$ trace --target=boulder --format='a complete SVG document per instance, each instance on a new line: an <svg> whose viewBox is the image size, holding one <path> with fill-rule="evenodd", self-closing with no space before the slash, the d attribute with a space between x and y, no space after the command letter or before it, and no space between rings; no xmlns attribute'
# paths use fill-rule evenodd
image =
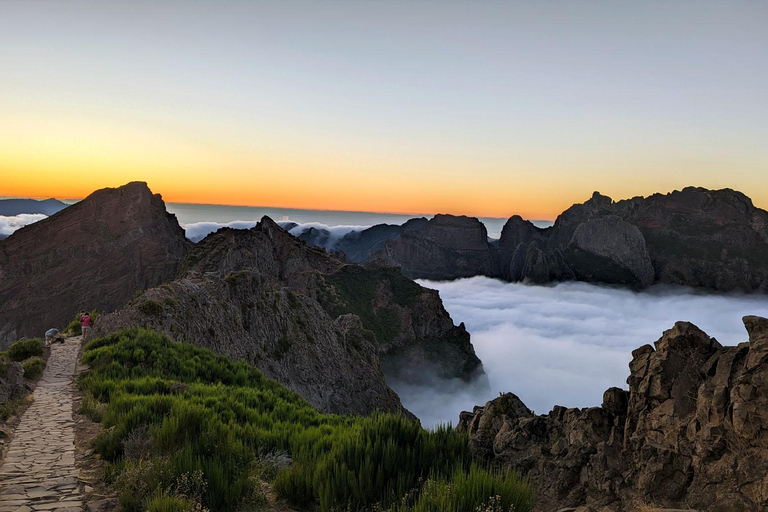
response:
<svg viewBox="0 0 768 512"><path fill-rule="evenodd" d="M734 347L723 347L691 323L679 322L652 345L646 345L634 351L628 379L629 391L613 387L605 392L602 406L584 409L555 408L547 415L533 417L515 395L505 395L461 415L457 428L466 433L475 452L499 465L527 472L537 491L537 510L544 511L584 507L596 510L632 511L652 503L655 510L663 510L758 511L768 510L768 418L768 371L763 344L768 343L768 320L760 317L744 317L750 341Z"/></svg>

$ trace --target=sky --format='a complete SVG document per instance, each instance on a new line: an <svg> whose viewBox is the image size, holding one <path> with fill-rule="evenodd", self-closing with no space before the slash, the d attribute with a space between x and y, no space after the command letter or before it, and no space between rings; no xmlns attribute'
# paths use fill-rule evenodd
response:
<svg viewBox="0 0 768 512"><path fill-rule="evenodd" d="M595 189L618 199L678 189L689 185L742 190L760 207L768 207L768 29L768 3L755 1L500 1L326 2L28 1L0 1L0 196L79 198L98 188L144 180L167 201L402 213L450 213L503 218L515 213L531 219L551 219L572 203L585 201Z"/></svg>

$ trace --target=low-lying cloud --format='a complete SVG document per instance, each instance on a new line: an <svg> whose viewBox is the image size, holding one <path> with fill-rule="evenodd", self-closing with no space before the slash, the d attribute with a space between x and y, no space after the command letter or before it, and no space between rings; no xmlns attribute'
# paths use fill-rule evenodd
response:
<svg viewBox="0 0 768 512"><path fill-rule="evenodd" d="M406 407L419 416L425 426L451 421L456 424L460 410L471 410L474 405L481 405L502 392L514 392L536 413L546 413L555 405L582 407L600 405L604 391L611 386L625 387L631 351L645 344L652 344L677 321L690 321L725 345L734 345L748 338L740 318L750 314L768 316L768 296L705 294L687 288L660 286L641 292L576 282L545 286L531 286L518 283L505 283L482 276L450 282L419 281L422 285L439 290L446 308L456 323L464 322L472 337L472 342L489 376L491 392L488 396L471 389L458 392L400 386L394 385Z"/></svg>
<svg viewBox="0 0 768 512"><path fill-rule="evenodd" d="M239 220L228 222L213 222L209 221L203 222L189 223L182 226L185 230L186 237L192 241L197 242L203 239L209 234L214 232L222 228L227 227L235 229L249 229L254 227L259 222L255 220L247 221Z"/></svg>
<svg viewBox="0 0 768 512"><path fill-rule="evenodd" d="M366 229L371 226L355 225L337 225L331 226L317 222L299 223L288 220L282 220L276 223L288 231L293 235L299 237L311 229L316 230L313 237L313 244L330 251L334 250L339 240L349 233ZM187 238L194 242L198 242L210 234L221 228L227 227L235 229L251 229L259 222L255 220L236 220L229 222L215 222L209 221L184 224L185 233Z"/></svg>
<svg viewBox="0 0 768 512"><path fill-rule="evenodd" d="M291 221L281 221L277 224L286 229L294 236L299 237L303 234L311 229L316 230L316 234L313 238L312 244L325 249L328 251L333 251L340 240L349 233L362 231L370 227L362 225L339 225L331 226L316 222L305 223L297 224Z"/></svg>
<svg viewBox="0 0 768 512"><path fill-rule="evenodd" d="M41 214L21 214L14 216L0 216L0 235L5 236L9 236L18 229L22 227L47 218L47 215Z"/></svg>

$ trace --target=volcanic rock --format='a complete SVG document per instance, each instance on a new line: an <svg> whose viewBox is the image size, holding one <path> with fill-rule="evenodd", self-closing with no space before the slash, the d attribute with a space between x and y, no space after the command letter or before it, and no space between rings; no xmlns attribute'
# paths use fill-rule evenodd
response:
<svg viewBox="0 0 768 512"><path fill-rule="evenodd" d="M562 213L552 227L541 229L517 216L511 217L505 225L497 243L488 242L484 227L477 219L439 215L421 227L404 233L387 243L384 250L369 256L369 260L383 260L390 264L400 266L408 277L443 280L480 275L512 281L530 281L536 283L577 280L642 288L655 283L677 284L720 291L768 291L768 212L755 207L746 195L729 189L715 191L691 187L664 195L660 194L616 202L596 192L586 203L574 205Z"/></svg>
<svg viewBox="0 0 768 512"><path fill-rule="evenodd" d="M515 395L507 394L461 415L458 430L466 432L476 453L500 465L528 473L537 490L537 510L546 511L583 506L598 510L631 511L649 503L661 508L706 510L717 512L768 510L768 375L768 320L757 317L744 317L750 341L734 347L724 347L690 323L679 322L656 342L633 351L627 391L614 387L606 391L602 406L583 409L554 408L548 415L534 416Z"/></svg>
<svg viewBox="0 0 768 512"><path fill-rule="evenodd" d="M383 251L385 261L400 266L405 275L414 278L449 280L481 274L491 277L500 275L495 249L488 240L486 227L477 219L463 216L437 215L421 228L405 231L397 239L387 242Z"/></svg>
<svg viewBox="0 0 768 512"><path fill-rule="evenodd" d="M65 326L80 309L110 311L125 304L136 291L156 286L175 277L191 244L173 215L167 213L161 195L153 195L145 183L135 182L118 188L98 190L85 199L43 220L20 229L0 243L0 349L23 337L40 337L48 328Z"/></svg>

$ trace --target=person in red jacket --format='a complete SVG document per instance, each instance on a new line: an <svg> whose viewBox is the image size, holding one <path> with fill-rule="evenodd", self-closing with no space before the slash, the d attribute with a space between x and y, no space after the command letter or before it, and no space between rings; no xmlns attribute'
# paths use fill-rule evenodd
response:
<svg viewBox="0 0 768 512"><path fill-rule="evenodd" d="M92 324L91 318L88 312L82 312L81 317L81 321L82 339L84 342L87 338Z"/></svg>

